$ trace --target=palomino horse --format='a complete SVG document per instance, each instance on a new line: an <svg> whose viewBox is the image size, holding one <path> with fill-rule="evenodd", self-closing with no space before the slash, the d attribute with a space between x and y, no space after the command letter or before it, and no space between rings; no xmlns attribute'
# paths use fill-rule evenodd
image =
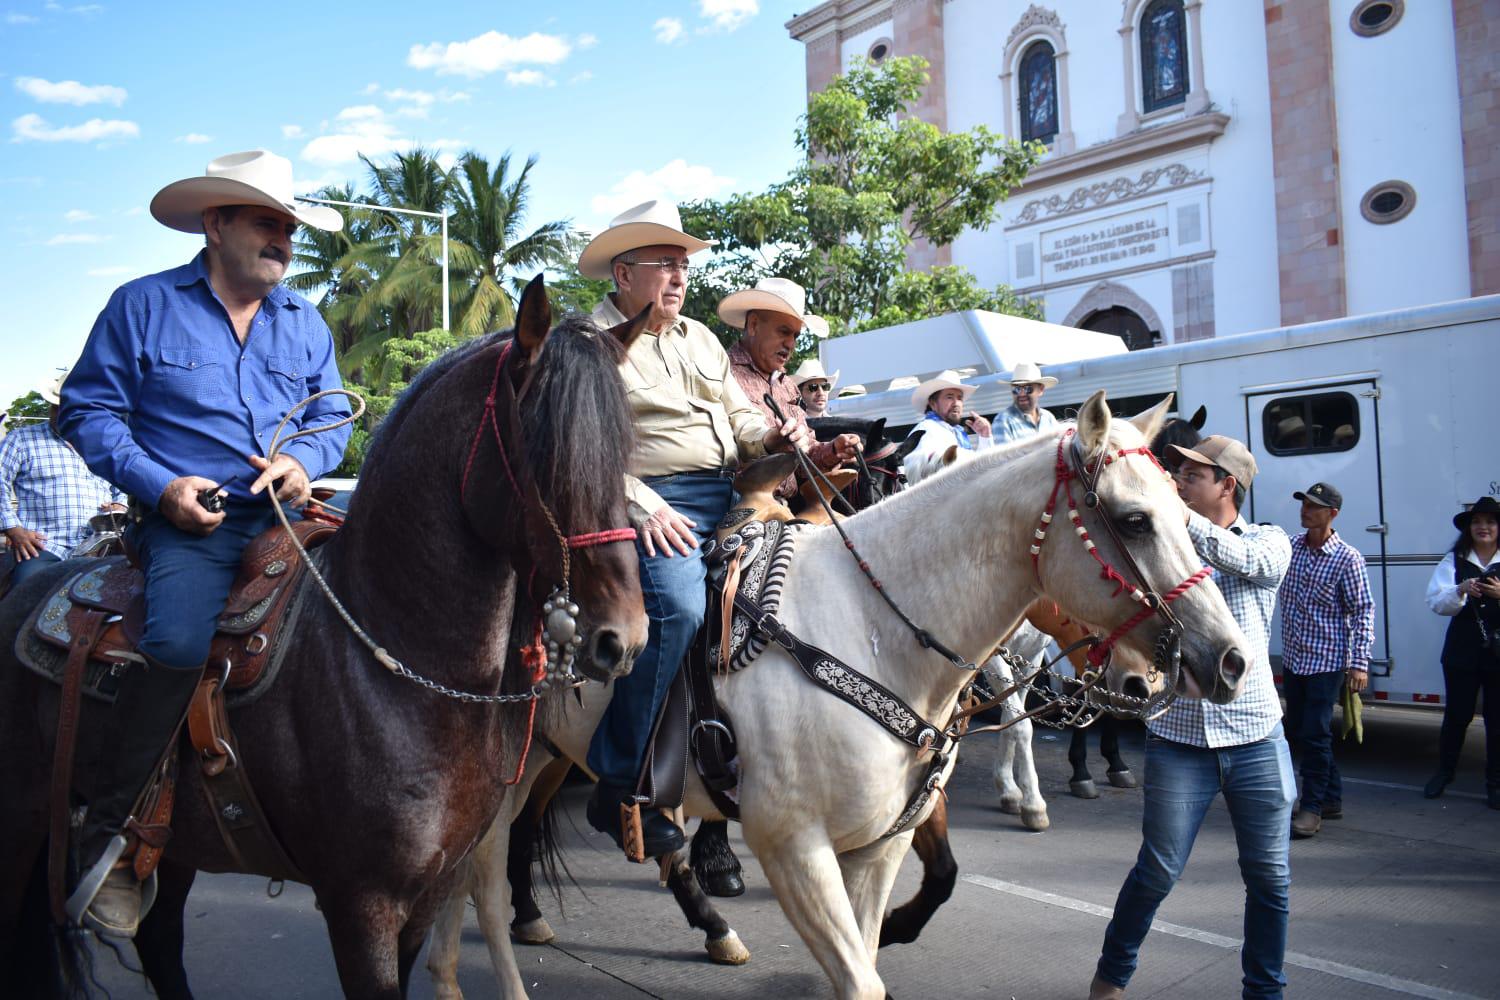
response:
<svg viewBox="0 0 1500 1000"><path fill-rule="evenodd" d="M483 337L430 365L387 418L370 454L345 527L312 557L344 605L423 685L378 664L318 593L307 593L277 681L257 700L230 714L274 834L317 894L345 994L367 998L404 996L410 969L460 864L492 820L503 794L496 777L516 769L531 705L486 703L501 692L525 694L530 681L502 671L512 647L530 641L537 604L551 586L569 584L589 636L577 655L584 673L602 679L627 671L647 631L632 536L571 550L571 575L554 565L582 535L627 525L623 483L631 448L630 413L618 371L623 340L638 334L644 314L612 336L571 318L549 334L551 309L539 278L522 294L515 335ZM81 567L74 563L28 581L0 604L0 891L0 933L6 945L8 990L27 976L25 965L49 955L45 893L25 893L43 912L22 914L23 894L45 851L48 782L58 691L11 660L17 630L35 601ZM184 746L170 846L159 871L161 892L135 943L159 997L191 996L182 968L183 906L196 871L238 871L207 811L195 760ZM548 509L559 528L539 539L533 529ZM97 731L105 718L86 710L82 732ZM57 935L75 970L74 935ZM509 402L519 396L519 427Z"/></svg>
<svg viewBox="0 0 1500 1000"><path fill-rule="evenodd" d="M832 527L804 531L782 589L783 626L898 695L917 715L945 728L960 692L974 677L973 663L1009 634L1034 599L1051 599L1067 614L1110 630L1110 640L1147 656L1166 650L1175 691L1224 703L1236 696L1246 667L1245 640L1186 536L1182 504L1163 472L1142 446L1161 418L1155 412L1139 426L1112 420L1101 392L1084 404L1077 423L954 466L842 523L852 544L898 575L885 577L882 592L850 570L844 540ZM717 680L718 695L737 733L740 765L739 806L744 840L755 853L786 916L821 965L839 997L880 998L886 995L875 965L885 904L913 832L896 824L932 765L859 708L815 688L781 645L772 644L751 667ZM504 996L525 996L504 924L509 907L505 843L526 789L515 788L491 829L490 864L474 874L497 907L490 944ZM547 733L564 755L581 760L599 710L592 690L585 695L586 711L570 711ZM691 775L684 809L689 815L719 816L705 789ZM456 943L435 938L433 964L456 957ZM938 636L965 664L961 667L922 644ZM931 632L919 634L899 620L886 598ZM912 819L919 824L934 808L930 798ZM1054 528L1051 542L1035 538L1040 525ZM451 936L461 927L461 915L443 923ZM1076 516L1077 538L1059 528Z"/></svg>

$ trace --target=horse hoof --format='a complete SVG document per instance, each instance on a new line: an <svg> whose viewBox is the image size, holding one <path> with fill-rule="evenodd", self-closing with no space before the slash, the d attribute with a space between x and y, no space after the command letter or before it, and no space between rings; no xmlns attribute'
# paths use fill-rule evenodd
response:
<svg viewBox="0 0 1500 1000"><path fill-rule="evenodd" d="M1135 777L1129 769L1107 771L1108 782L1114 787L1125 789L1133 789L1138 787L1138 783Z"/></svg>
<svg viewBox="0 0 1500 1000"><path fill-rule="evenodd" d="M1092 779L1083 779L1081 780L1070 780L1069 784L1070 794L1083 799L1095 799L1099 797L1099 792L1095 783Z"/></svg>
<svg viewBox="0 0 1500 1000"><path fill-rule="evenodd" d="M518 943L528 945L545 945L554 940L555 934L545 918L539 917L533 920L522 923L516 923L512 925L511 931L513 939Z"/></svg>
<svg viewBox="0 0 1500 1000"><path fill-rule="evenodd" d="M1013 815L1017 815L1021 813L1021 801L1019 797L1011 797L1002 795L999 801L999 808L1002 813Z"/></svg>
<svg viewBox="0 0 1500 1000"><path fill-rule="evenodd" d="M716 939L706 939L706 947L710 960L716 964L737 966L746 964L751 959L751 954L733 929L729 929L723 937Z"/></svg>
<svg viewBox="0 0 1500 1000"><path fill-rule="evenodd" d="M1046 808L1039 809L1025 809L1021 810L1022 823L1027 829L1038 832L1047 830L1050 826L1050 821Z"/></svg>

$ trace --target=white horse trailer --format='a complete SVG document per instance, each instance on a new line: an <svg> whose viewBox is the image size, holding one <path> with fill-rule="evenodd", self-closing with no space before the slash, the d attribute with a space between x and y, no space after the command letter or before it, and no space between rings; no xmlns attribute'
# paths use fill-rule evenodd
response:
<svg viewBox="0 0 1500 1000"><path fill-rule="evenodd" d="M1260 468L1244 514L1251 520L1278 523L1292 533L1299 531L1299 505L1290 494L1319 480L1333 483L1346 499L1335 528L1365 556L1377 609L1371 687L1375 700L1409 704L1442 704L1443 683L1438 657L1447 620L1428 611L1423 594L1433 568L1455 539L1450 517L1482 495L1500 496L1500 441L1492 421L1478 419L1500 372L1500 295L1047 365L1041 343L1032 358L1020 344L1004 362L1038 359L1061 383L1046 393L1044 403L1065 416L1097 389L1107 389L1115 412L1136 413L1173 391L1182 415L1207 406L1206 433L1224 433L1247 442ZM913 424L916 418L908 391L881 391L837 402L837 414L854 417L886 417L890 426ZM992 371L969 379L979 387L969 407L989 415L1010 404L1006 371ZM824 352L849 358L860 337L827 342ZM1273 662L1279 663L1279 626L1272 637ZM928 355L936 368L948 367L945 357Z"/></svg>

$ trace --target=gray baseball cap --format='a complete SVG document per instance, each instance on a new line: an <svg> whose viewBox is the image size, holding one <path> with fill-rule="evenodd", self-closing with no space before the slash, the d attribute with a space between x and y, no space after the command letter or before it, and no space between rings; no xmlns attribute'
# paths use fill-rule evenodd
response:
<svg viewBox="0 0 1500 1000"><path fill-rule="evenodd" d="M1202 439L1192 450L1175 444L1171 446L1179 455L1194 462L1217 467L1235 478L1238 483L1248 489L1258 471L1256 461L1245 445L1234 439L1219 435L1212 435Z"/></svg>

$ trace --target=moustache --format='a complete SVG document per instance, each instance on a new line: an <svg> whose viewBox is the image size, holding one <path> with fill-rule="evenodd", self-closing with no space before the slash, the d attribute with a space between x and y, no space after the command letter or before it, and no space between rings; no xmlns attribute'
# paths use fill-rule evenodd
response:
<svg viewBox="0 0 1500 1000"><path fill-rule="evenodd" d="M283 252L276 248L267 248L261 252L260 257L265 258L272 259L284 264L289 263L289 256Z"/></svg>

